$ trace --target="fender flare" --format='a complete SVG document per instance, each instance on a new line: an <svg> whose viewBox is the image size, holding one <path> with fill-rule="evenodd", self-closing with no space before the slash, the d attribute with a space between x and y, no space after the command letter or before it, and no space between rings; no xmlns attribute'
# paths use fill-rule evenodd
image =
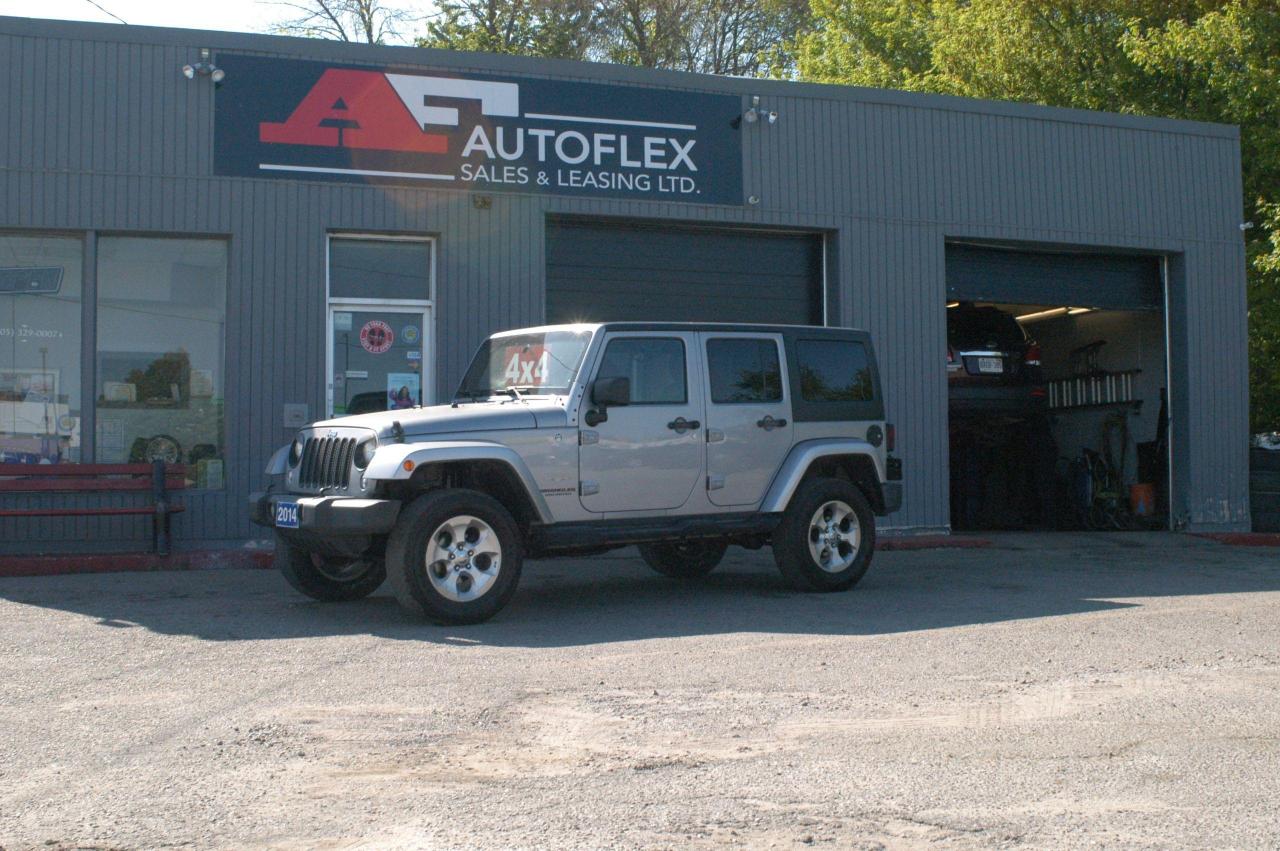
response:
<svg viewBox="0 0 1280 851"><path fill-rule="evenodd" d="M290 443L276 450L269 458L265 471L266 476L283 476L287 473L288 467L288 456L293 443Z"/></svg>
<svg viewBox="0 0 1280 851"><path fill-rule="evenodd" d="M512 470L522 485L531 504L543 523L553 522L553 518L532 474L518 453L504 445L487 441L439 441L429 443L379 444L365 473L366 480L402 481L410 479L416 467L434 463L478 461L492 461L504 464ZM406 461L412 462L412 469L405 470Z"/></svg>
<svg viewBox="0 0 1280 851"><path fill-rule="evenodd" d="M785 510L808 469L814 462L826 457L854 455L866 456L871 460L876 471L879 484L885 482L885 472L883 460L872 445L863 439L853 438L832 438L805 441L797 444L791 449L763 500L760 510L764 512L781 512Z"/></svg>

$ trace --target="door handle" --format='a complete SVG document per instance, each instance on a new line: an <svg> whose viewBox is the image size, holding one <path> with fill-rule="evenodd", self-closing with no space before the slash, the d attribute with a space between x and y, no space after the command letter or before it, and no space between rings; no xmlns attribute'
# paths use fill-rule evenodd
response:
<svg viewBox="0 0 1280 851"><path fill-rule="evenodd" d="M696 420L687 420L682 417L678 417L667 424L668 428L682 434L688 430L697 430L700 426L700 421Z"/></svg>
<svg viewBox="0 0 1280 851"><path fill-rule="evenodd" d="M762 419L757 421L756 425L761 428L770 431L776 428L786 427L788 421L784 418L780 419L776 419L771 416L767 416Z"/></svg>

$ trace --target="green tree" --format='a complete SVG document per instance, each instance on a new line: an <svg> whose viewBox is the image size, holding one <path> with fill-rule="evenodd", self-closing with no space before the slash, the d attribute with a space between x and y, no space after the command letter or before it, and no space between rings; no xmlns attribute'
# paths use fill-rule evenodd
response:
<svg viewBox="0 0 1280 851"><path fill-rule="evenodd" d="M594 7L589 0L443 0L439 5L437 15L428 23L426 35L416 40L417 46L449 49L573 59L584 59L594 29Z"/></svg>
<svg viewBox="0 0 1280 851"><path fill-rule="evenodd" d="M808 16L807 0L443 0L425 36L416 41L420 46L614 62L645 67L733 75L762 75L770 66L789 63L784 48L792 42Z"/></svg>
<svg viewBox="0 0 1280 851"><path fill-rule="evenodd" d="M813 22L795 43L797 74L806 79L1228 123L1241 126L1245 219L1256 225L1247 235L1252 423L1255 430L1280 428L1280 12L1271 0L812 0Z"/></svg>
<svg viewBox="0 0 1280 851"><path fill-rule="evenodd" d="M278 34L374 44L382 44L399 39L413 17L405 10L389 5L381 0L268 0L273 4L290 10L292 17L274 24L270 27L271 31Z"/></svg>

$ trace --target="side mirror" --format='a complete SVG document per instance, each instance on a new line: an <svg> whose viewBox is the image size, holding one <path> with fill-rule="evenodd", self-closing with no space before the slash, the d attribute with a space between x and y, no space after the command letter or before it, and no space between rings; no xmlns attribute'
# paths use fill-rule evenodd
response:
<svg viewBox="0 0 1280 851"><path fill-rule="evenodd" d="M610 377L608 378L599 378L592 384L591 393L592 402L602 407L619 406L629 406L631 398L629 377Z"/></svg>
<svg viewBox="0 0 1280 851"><path fill-rule="evenodd" d="M595 407L587 410L583 418L585 423L592 428L608 420L607 411L608 406L625 406L630 404L630 378L622 377L597 378L591 385L590 394L591 400Z"/></svg>

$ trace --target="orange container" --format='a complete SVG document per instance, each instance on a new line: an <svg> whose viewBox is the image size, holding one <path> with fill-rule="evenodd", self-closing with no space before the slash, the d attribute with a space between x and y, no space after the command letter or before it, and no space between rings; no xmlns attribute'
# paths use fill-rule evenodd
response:
<svg viewBox="0 0 1280 851"><path fill-rule="evenodd" d="M1154 513L1155 486L1149 483L1138 483L1130 486L1129 492L1131 513L1136 516L1143 517L1151 517Z"/></svg>

